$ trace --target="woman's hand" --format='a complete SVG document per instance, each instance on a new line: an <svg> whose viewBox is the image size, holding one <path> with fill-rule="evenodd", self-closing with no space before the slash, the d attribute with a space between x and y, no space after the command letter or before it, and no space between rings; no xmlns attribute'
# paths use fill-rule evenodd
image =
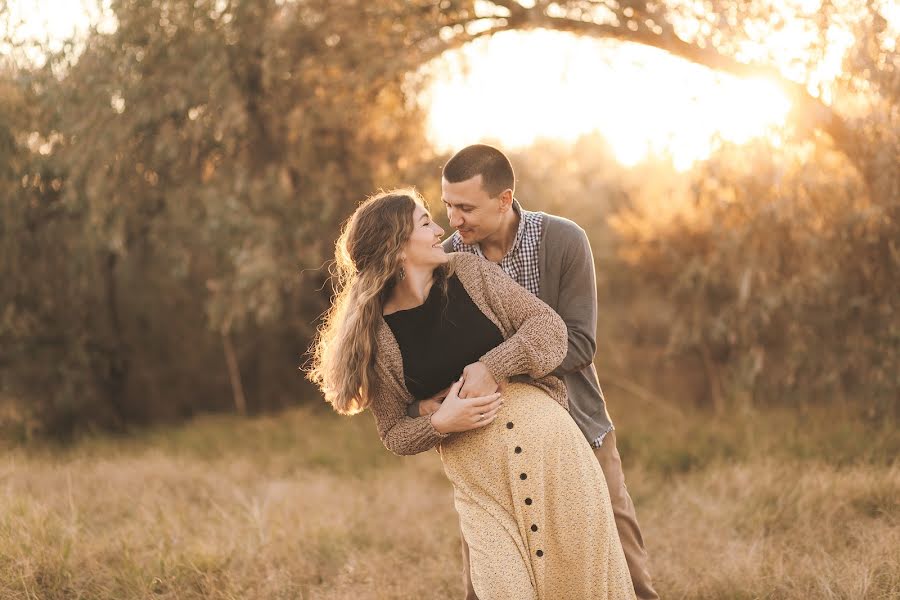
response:
<svg viewBox="0 0 900 600"><path fill-rule="evenodd" d="M485 426L495 419L503 401L499 392L480 397L460 398L458 394L460 389L464 382L463 377L452 385L446 397L437 412L431 415L431 421L434 428L440 433L462 432Z"/></svg>

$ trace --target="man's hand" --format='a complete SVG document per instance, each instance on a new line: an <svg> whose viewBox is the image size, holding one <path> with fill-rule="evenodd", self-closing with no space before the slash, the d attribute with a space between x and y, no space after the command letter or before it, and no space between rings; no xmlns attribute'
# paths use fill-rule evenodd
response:
<svg viewBox="0 0 900 600"><path fill-rule="evenodd" d="M484 364L480 362L476 362L468 365L464 368L462 378L464 382L459 394L459 398L481 397L490 395L496 393L499 388L499 382L496 381Z"/></svg>
<svg viewBox="0 0 900 600"><path fill-rule="evenodd" d="M423 400L414 402L409 405L407 409L407 413L409 417L414 418L431 415L439 409L444 399L448 394L450 386L432 396Z"/></svg>
<svg viewBox="0 0 900 600"><path fill-rule="evenodd" d="M430 415L436 412L440 408L442 403L448 394L450 387L447 388L426 399L419 401L419 416L425 416Z"/></svg>

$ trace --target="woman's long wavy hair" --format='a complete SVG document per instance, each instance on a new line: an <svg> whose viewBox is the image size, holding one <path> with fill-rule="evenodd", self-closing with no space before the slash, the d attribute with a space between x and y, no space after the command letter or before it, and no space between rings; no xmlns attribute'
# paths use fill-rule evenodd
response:
<svg viewBox="0 0 900 600"><path fill-rule="evenodd" d="M336 295L311 348L312 360L306 376L321 389L326 399L339 414L353 414L364 410L370 403L375 377L376 327L382 315L384 304L400 273L402 252L414 229L413 215L417 204L425 207L425 200L413 189L399 189L380 193L365 200L345 223L336 244L333 277L336 281ZM445 265L436 269L434 285L439 285L446 299L448 269Z"/></svg>

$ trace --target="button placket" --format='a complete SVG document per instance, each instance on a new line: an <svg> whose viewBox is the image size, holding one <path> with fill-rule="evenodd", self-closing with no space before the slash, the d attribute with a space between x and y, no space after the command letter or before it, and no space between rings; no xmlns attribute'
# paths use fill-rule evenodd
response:
<svg viewBox="0 0 900 600"><path fill-rule="evenodd" d="M531 506L533 504L533 500L530 496L526 496L523 503L527 506ZM531 523L530 529L532 533L536 533L540 530L536 523ZM514 448L514 454L522 454L523 450L522 446L516 445ZM523 471L519 475L520 480L524 481L528 479L527 473ZM506 428L511 431L514 428L514 424L511 420L506 423ZM535 553L538 558L543 557L544 553L542 549L538 548Z"/></svg>

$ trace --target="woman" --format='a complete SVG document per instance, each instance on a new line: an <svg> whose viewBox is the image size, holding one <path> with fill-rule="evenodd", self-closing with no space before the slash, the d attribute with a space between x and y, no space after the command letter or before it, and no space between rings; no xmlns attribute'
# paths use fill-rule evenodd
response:
<svg viewBox="0 0 900 600"><path fill-rule="evenodd" d="M396 190L368 198L349 219L335 247L340 289L316 341L310 378L319 385L337 412L350 415L370 407L384 446L398 454L414 454L439 446L446 474L454 485L454 498L464 536L469 546L472 583L480 600L635 598L615 526L603 474L578 428L566 412L565 388L560 380L548 375L564 358L567 346L565 323L548 306L514 282L495 265L470 254L445 254L440 244L443 230L432 221L421 197L414 190ZM530 378L503 384L502 393L473 398L460 398L462 370L480 362L497 382L522 373ZM435 414L409 418L407 405L450 386L449 393Z"/></svg>

